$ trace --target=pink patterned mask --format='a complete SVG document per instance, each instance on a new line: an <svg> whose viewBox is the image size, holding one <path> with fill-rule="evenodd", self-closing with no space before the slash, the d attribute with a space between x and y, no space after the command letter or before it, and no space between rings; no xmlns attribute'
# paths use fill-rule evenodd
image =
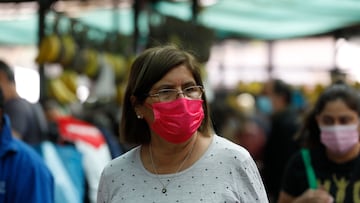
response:
<svg viewBox="0 0 360 203"><path fill-rule="evenodd" d="M151 129L155 132L161 137L167 141L173 143L181 143L189 140L199 127L201 124L204 117L204 114L202 106L203 100L192 100L184 98L180 98L170 102L161 102L152 104L152 108L154 113L154 122L150 125Z"/></svg>
<svg viewBox="0 0 360 203"><path fill-rule="evenodd" d="M321 133L321 142L331 151L335 153L343 154L349 151L359 142L359 138L358 125L354 124L355 125L344 125L326 126L320 127Z"/></svg>

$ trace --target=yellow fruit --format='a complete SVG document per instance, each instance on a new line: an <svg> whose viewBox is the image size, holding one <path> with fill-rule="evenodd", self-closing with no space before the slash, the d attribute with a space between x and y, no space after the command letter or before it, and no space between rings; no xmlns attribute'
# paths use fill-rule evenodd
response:
<svg viewBox="0 0 360 203"><path fill-rule="evenodd" d="M69 90L65 85L59 78L51 79L49 83L50 93L59 103L64 104L68 104L76 101L77 99L76 95Z"/></svg>
<svg viewBox="0 0 360 203"><path fill-rule="evenodd" d="M75 56L76 48L77 50L76 44L73 38L70 34L65 35L61 36L62 49L62 53L60 58L59 61L63 66L65 66L64 68L72 62Z"/></svg>
<svg viewBox="0 0 360 203"><path fill-rule="evenodd" d="M98 73L99 69L98 62L98 56L95 50L89 49L85 50L84 49L84 54L86 61L85 69L84 70L85 74L91 78L95 78Z"/></svg>
<svg viewBox="0 0 360 203"><path fill-rule="evenodd" d="M59 78L69 90L75 94L76 94L77 90L78 83L77 82L78 78L78 74L75 71L71 70L64 70L62 74L61 74Z"/></svg>

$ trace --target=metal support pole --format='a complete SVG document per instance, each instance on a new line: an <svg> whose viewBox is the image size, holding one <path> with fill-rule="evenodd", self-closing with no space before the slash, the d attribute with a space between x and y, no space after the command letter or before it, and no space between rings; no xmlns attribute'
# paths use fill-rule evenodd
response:
<svg viewBox="0 0 360 203"><path fill-rule="evenodd" d="M38 12L38 46L40 49L40 44L45 35L45 19L46 13L49 7L49 3L45 0L38 0L39 7ZM39 71L40 85L40 95L39 102L42 103L45 101L46 97L46 80L44 68L44 64L39 64L39 68L38 73Z"/></svg>
<svg viewBox="0 0 360 203"><path fill-rule="evenodd" d="M134 37L133 44L134 53L137 53L139 37L139 34L138 21L141 8L142 1L140 0L135 0L133 5L134 17L134 25L133 23L134 28L134 32L133 37Z"/></svg>
<svg viewBox="0 0 360 203"><path fill-rule="evenodd" d="M199 4L198 0L192 0L192 21L195 22L196 22L199 9Z"/></svg>
<svg viewBox="0 0 360 203"><path fill-rule="evenodd" d="M268 46L268 65L267 69L268 75L268 79L272 79L273 73L273 68L274 70L273 63L273 41L271 40L267 42Z"/></svg>

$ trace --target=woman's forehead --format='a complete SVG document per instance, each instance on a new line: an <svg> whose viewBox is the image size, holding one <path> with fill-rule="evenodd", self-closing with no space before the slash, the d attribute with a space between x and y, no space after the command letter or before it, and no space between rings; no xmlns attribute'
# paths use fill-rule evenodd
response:
<svg viewBox="0 0 360 203"><path fill-rule="evenodd" d="M340 99L335 99L337 100L330 101L326 103L323 109L320 113L321 114L332 114L337 115L353 113L357 114L357 112L349 107L344 101Z"/></svg>
<svg viewBox="0 0 360 203"><path fill-rule="evenodd" d="M195 80L194 77L192 73L186 66L182 65L176 67L168 72L169 73L165 74L163 78L162 78L154 84L154 87L159 86L166 85L181 86L187 83L196 81Z"/></svg>

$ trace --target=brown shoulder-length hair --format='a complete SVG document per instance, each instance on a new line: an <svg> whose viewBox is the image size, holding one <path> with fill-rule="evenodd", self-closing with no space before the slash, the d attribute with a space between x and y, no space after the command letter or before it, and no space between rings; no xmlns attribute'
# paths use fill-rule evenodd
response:
<svg viewBox="0 0 360 203"><path fill-rule="evenodd" d="M171 70L180 65L185 65L191 72L195 80L197 85L203 86L203 82L201 78L200 65L193 55L186 51L171 45L167 45L163 46L159 46L147 49L138 56L132 64L123 102L122 115L120 123L120 141L129 144L145 144L149 143L151 138L150 133L150 128L144 119L138 119L134 109L134 103L131 102L131 96L136 97L136 104L143 104L149 91L151 90L152 86ZM205 135L210 136L212 128L210 120L210 116L205 93L202 96L203 104L203 108L205 116L201 125L198 130Z"/></svg>

